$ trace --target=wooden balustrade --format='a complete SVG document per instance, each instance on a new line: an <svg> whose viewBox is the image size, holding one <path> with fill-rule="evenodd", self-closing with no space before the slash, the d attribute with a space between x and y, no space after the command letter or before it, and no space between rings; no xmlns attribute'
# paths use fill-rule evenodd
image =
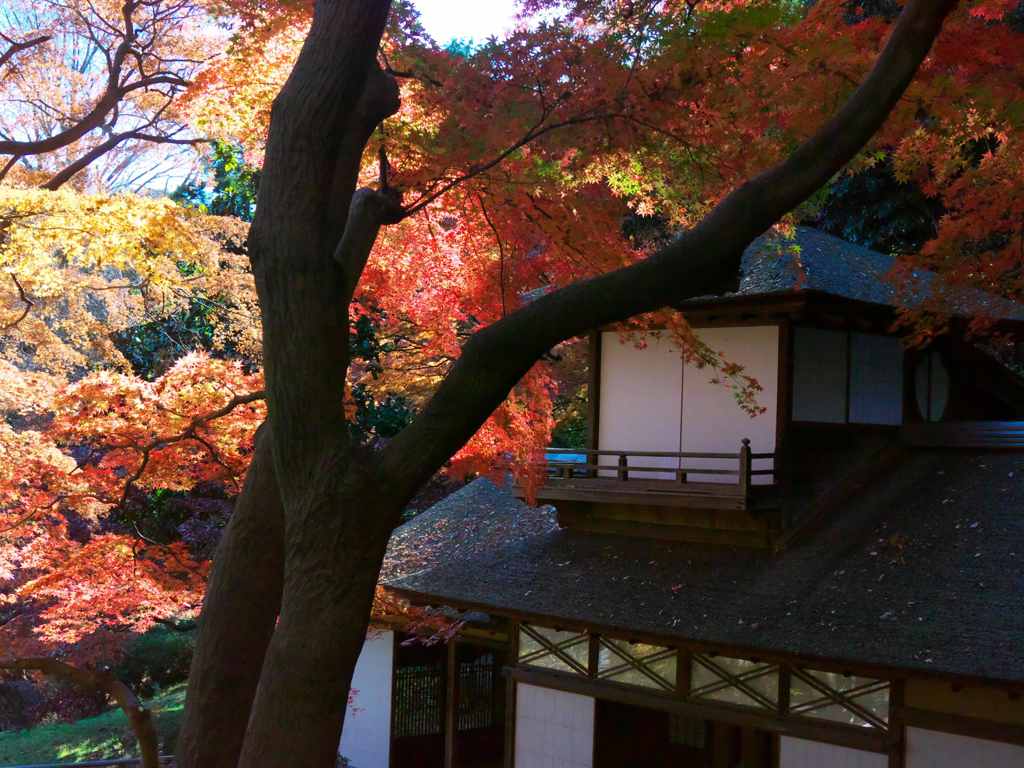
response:
<svg viewBox="0 0 1024 768"><path fill-rule="evenodd" d="M749 439L743 439L736 453L687 451L678 452L601 449L547 449L545 454L556 456L546 461L547 481L539 498L598 500L601 496L623 500L630 495L647 497L698 497L707 501L706 506L745 507L756 486L771 485L774 478L774 453L756 453L751 450ZM755 462L772 461L771 468L754 468ZM559 454L564 456L583 457L583 461L558 458ZM767 483L755 482L760 477L771 478Z"/></svg>

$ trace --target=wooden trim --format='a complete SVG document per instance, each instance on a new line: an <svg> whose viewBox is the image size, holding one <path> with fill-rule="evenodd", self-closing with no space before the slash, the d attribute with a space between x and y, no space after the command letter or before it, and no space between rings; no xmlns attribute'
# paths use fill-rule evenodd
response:
<svg viewBox="0 0 1024 768"><path fill-rule="evenodd" d="M906 760L906 730L902 712L904 706L905 686L903 680L891 681L890 689L889 710L889 729L892 740L889 753L888 768L904 768Z"/></svg>
<svg viewBox="0 0 1024 768"><path fill-rule="evenodd" d="M456 753L458 693L458 669L457 640L453 638L447 642L446 681L445 708L445 733L444 768L453 768L456 764Z"/></svg>
<svg viewBox="0 0 1024 768"><path fill-rule="evenodd" d="M600 654L600 636L595 633L590 633L588 636L589 647L588 648L588 678L595 679L599 676Z"/></svg>
<svg viewBox="0 0 1024 768"><path fill-rule="evenodd" d="M905 726L1022 746L1024 746L1024 726L996 722L982 719L947 713L935 712L917 708L901 706L897 713Z"/></svg>
<svg viewBox="0 0 1024 768"><path fill-rule="evenodd" d="M789 713L790 699L791 672L789 667L781 664L778 669L779 691L779 696L777 704L779 716L786 717Z"/></svg>
<svg viewBox="0 0 1024 768"><path fill-rule="evenodd" d="M880 732L869 732L859 728L796 718L783 718L769 711L748 710L723 704L708 704L682 700L662 694L552 672L514 667L505 670L506 676L518 682L635 706L644 707L686 716L757 728L775 733L845 746L880 753L888 753L888 734Z"/></svg>
<svg viewBox="0 0 1024 768"><path fill-rule="evenodd" d="M592 450L597 450L599 446L600 422L601 373L602 359L602 336L600 330L592 330L588 335L589 361L588 404L587 447Z"/></svg>
<svg viewBox="0 0 1024 768"><path fill-rule="evenodd" d="M395 730L396 700L396 690L395 686L400 643L398 637L399 633L398 630L389 630L392 634L392 654L391 677L391 695L389 719L389 731L388 762L389 768L394 768L395 742L394 734Z"/></svg>
<svg viewBox="0 0 1024 768"><path fill-rule="evenodd" d="M517 684L515 680L507 677L506 684L504 768L515 768L516 709L517 705ZM518 622L511 622L509 634L509 663L515 665L518 660L518 641L519 633Z"/></svg>
<svg viewBox="0 0 1024 768"><path fill-rule="evenodd" d="M779 323L777 377L777 416L774 453L775 484L780 487L783 495L787 495L790 487L789 472L790 457L787 450L792 419L794 361L793 354L793 325L791 321L785 320Z"/></svg>
<svg viewBox="0 0 1024 768"><path fill-rule="evenodd" d="M771 661L796 667L876 678L899 679L911 674L922 679L943 680L967 685L994 686L1006 686L1009 690L1024 693L1024 684L1018 680L1006 680L948 673L924 672L918 668L910 669L889 665L876 665L832 657L792 654L755 647L695 640L679 636L640 631L631 628L605 624L595 624L564 617L502 608L494 605L468 600L461 600L395 587L385 587L417 606L445 605L463 610L480 611L554 629L606 634L614 638L684 649L701 653L713 653L754 660Z"/></svg>
<svg viewBox="0 0 1024 768"><path fill-rule="evenodd" d="M687 650L679 649L677 657L677 680L676 691L678 695L683 696L689 695L691 685L693 654Z"/></svg>

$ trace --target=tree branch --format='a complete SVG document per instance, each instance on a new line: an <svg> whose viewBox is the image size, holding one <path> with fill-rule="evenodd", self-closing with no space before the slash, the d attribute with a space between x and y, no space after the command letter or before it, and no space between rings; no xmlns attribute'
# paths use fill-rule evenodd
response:
<svg viewBox="0 0 1024 768"><path fill-rule="evenodd" d="M0 56L0 68L9 63L14 56L23 51L49 41L53 37L49 35L41 35L24 41L18 42L4 36L3 37L10 45Z"/></svg>
<svg viewBox="0 0 1024 768"><path fill-rule="evenodd" d="M333 255L334 259L344 271L342 293L339 305L346 307L350 303L365 265L382 226L400 221L403 216L400 194L391 188L379 191L368 188L360 188L353 196L344 233Z"/></svg>
<svg viewBox="0 0 1024 768"><path fill-rule="evenodd" d="M81 669L51 658L42 657L0 661L0 669L15 671L37 671L84 688L104 692L112 698L124 712L139 744L142 768L159 768L158 739L150 711L142 706L138 699L128 686L108 673Z"/></svg>
<svg viewBox="0 0 1024 768"><path fill-rule="evenodd" d="M472 436L536 360L557 343L597 327L720 289L729 278L735 280L743 250L758 236L838 173L876 133L909 85L957 0L911 0L905 7L872 71L836 115L782 162L737 188L716 206L699 224L642 262L551 292L475 334L419 417L385 448L380 458L381 485L404 500Z"/></svg>
<svg viewBox="0 0 1024 768"><path fill-rule="evenodd" d="M11 273L10 276L16 287L21 302L23 303L24 307L20 315L14 321L0 326L0 331L5 332L14 328L26 318L33 307L34 303L28 296L23 286L15 274Z"/></svg>

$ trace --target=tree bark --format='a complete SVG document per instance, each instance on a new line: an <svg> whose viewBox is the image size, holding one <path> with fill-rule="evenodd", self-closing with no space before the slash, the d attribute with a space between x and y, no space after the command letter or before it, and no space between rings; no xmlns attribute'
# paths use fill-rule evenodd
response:
<svg viewBox="0 0 1024 768"><path fill-rule="evenodd" d="M279 610L283 580L284 517L273 465L269 435L265 424L257 434L255 453L235 508L216 553L213 570L208 584L198 634L197 646L190 670L184 719L177 747L178 765L208 768L233 768L237 765L264 658Z"/></svg>
<svg viewBox="0 0 1024 768"><path fill-rule="evenodd" d="M910 0L872 72L839 113L785 161L735 190L696 227L643 262L548 294L476 334L420 416L377 456L352 446L341 406L347 365L348 300L378 224L345 235L346 224L368 226L357 210L349 217L361 153L374 126L397 108L393 82L373 62L388 9L388 0L319 0L311 30L291 76L275 102L250 251L261 307L273 463L284 514L284 578L280 617L266 653L238 765L265 768L334 765L351 677L367 626L374 589L388 537L406 500L473 434L531 365L556 343L595 327L709 292L735 276L742 252L752 240L840 171L879 128L917 71L955 0ZM203 676L217 676L234 654L227 631L206 628L192 682L206 688L187 713L191 741L222 738L212 706L199 711L212 686ZM207 599L206 621L242 623L220 576ZM182 766L229 765L186 758ZM259 628L265 626L265 611L253 610ZM238 694L239 716L248 709Z"/></svg>

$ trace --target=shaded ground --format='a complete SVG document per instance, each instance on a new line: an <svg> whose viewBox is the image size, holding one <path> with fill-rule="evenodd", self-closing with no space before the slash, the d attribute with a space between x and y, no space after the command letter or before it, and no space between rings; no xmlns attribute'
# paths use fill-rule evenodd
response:
<svg viewBox="0 0 1024 768"><path fill-rule="evenodd" d="M115 758L137 754L137 745L126 718L121 709L112 709L99 715L69 723L55 723L42 725L26 730L0 733L0 765L57 762L74 762L86 760ZM163 754L170 752L177 735L184 707L185 685L181 684L169 688L147 703L153 711Z"/></svg>

